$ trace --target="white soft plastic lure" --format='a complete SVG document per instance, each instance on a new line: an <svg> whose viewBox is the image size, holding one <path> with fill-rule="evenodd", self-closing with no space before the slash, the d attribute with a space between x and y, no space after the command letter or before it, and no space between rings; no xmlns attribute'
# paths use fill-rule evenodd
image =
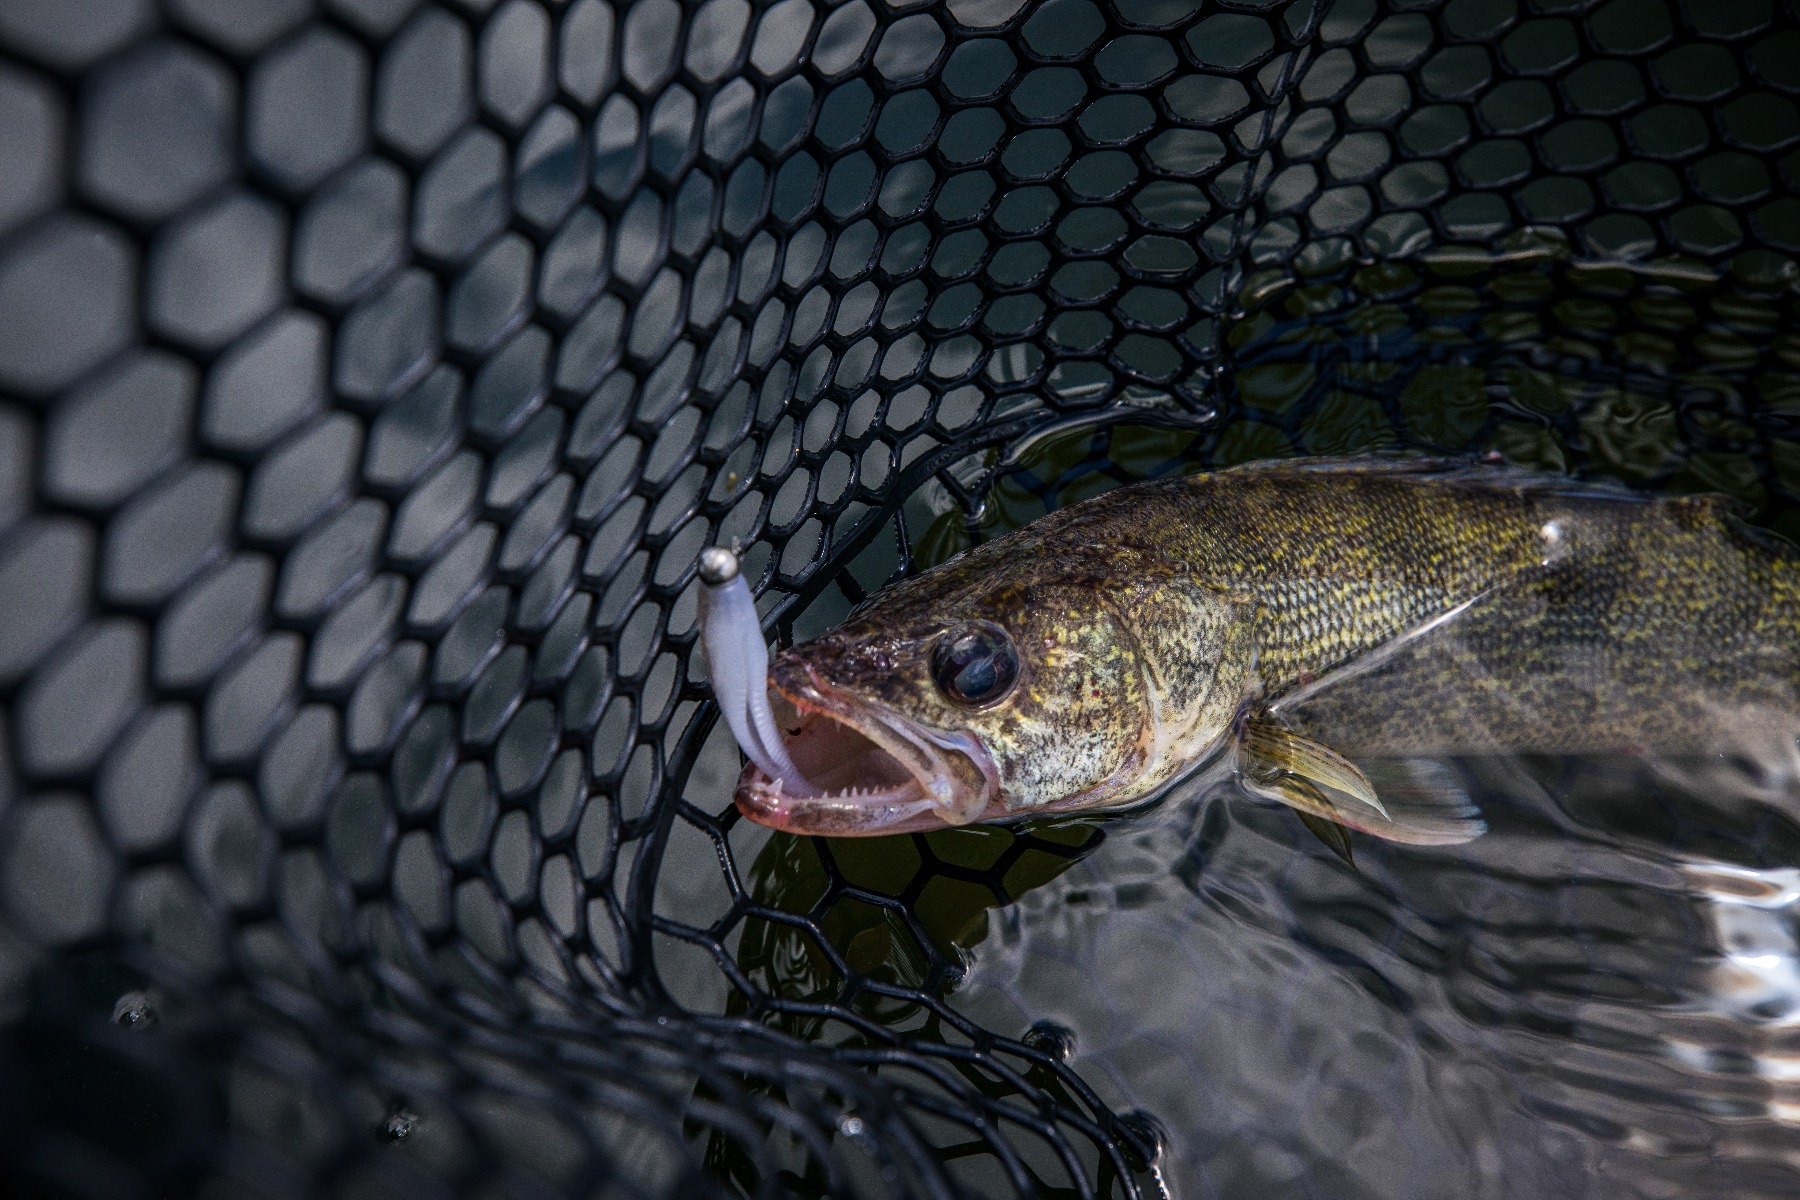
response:
<svg viewBox="0 0 1800 1200"><path fill-rule="evenodd" d="M738 556L725 547L709 547L700 555L698 573L703 586L700 595L701 639L707 658L710 681L724 718L742 750L785 795L805 797L819 794L791 759L767 698L768 651L751 592L741 574Z"/></svg>

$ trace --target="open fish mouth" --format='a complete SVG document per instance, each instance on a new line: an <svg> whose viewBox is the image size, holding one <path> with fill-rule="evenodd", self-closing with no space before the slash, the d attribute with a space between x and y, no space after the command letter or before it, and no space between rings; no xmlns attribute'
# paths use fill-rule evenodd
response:
<svg viewBox="0 0 1800 1200"><path fill-rule="evenodd" d="M802 789L787 788L752 761L743 771L734 796L739 809L753 821L792 833L833 836L870 836L944 828L999 815L997 776L989 755L976 738L965 733L947 734L921 725L893 711L830 687L806 662L784 655L774 663L769 673L771 707L789 757L810 786Z"/></svg>

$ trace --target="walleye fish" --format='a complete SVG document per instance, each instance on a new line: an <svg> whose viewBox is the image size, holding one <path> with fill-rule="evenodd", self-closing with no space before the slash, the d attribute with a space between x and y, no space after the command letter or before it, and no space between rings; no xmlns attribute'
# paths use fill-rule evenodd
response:
<svg viewBox="0 0 1800 1200"><path fill-rule="evenodd" d="M703 639L720 705L749 757L735 800L751 820L801 834L877 835L1036 815L1132 808L1227 753L1248 790L1292 806L1332 846L1347 854L1342 826L1417 845L1465 842L1485 826L1433 757L1482 752L1714 752L1725 746L1800 732L1800 548L1739 523L1722 496L1657 498L1508 467L1446 460L1286 459L1117 489L1052 514L877 594L836 630L768 659L754 610L729 551L703 565Z"/></svg>

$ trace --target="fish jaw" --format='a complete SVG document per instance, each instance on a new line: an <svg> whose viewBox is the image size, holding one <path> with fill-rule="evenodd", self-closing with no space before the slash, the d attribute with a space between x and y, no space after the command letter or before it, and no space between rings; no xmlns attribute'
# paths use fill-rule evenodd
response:
<svg viewBox="0 0 1800 1200"><path fill-rule="evenodd" d="M752 821L791 833L824 836L875 836L946 828L1007 815L1001 802L997 771L981 742L969 734L948 734L927 728L887 708L836 690L805 663L779 659L770 673L770 691L780 702L776 717L790 754L822 795L790 795L753 763L746 765L734 795L739 810Z"/></svg>
<svg viewBox="0 0 1800 1200"><path fill-rule="evenodd" d="M739 811L752 821L788 833L815 836L880 836L910 832L923 832L951 826L933 810L922 789L912 783L891 792L839 793L807 797L783 795L780 780L771 780L753 763L747 765L738 783L735 798Z"/></svg>

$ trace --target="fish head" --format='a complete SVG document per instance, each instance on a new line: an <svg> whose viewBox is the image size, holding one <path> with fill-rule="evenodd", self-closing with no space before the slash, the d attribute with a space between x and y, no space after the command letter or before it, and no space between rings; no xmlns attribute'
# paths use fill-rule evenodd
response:
<svg viewBox="0 0 1800 1200"><path fill-rule="evenodd" d="M1147 797L1226 731L1243 685L1235 646L1225 644L1235 616L1214 592L1197 597L1209 612L1192 612L1193 596L1141 585L1106 555L1034 555L1019 546L1020 559L976 552L884 592L839 628L778 654L769 671L771 702L790 756L820 795L788 795L753 764L745 769L736 797L751 819L793 832L850 835L917 831L1032 814L1121 807ZM1231 678L1203 691L1231 697L1219 712L1172 703L1167 673L1197 670ZM1175 634L1177 661L1169 661L1160 631Z"/></svg>

